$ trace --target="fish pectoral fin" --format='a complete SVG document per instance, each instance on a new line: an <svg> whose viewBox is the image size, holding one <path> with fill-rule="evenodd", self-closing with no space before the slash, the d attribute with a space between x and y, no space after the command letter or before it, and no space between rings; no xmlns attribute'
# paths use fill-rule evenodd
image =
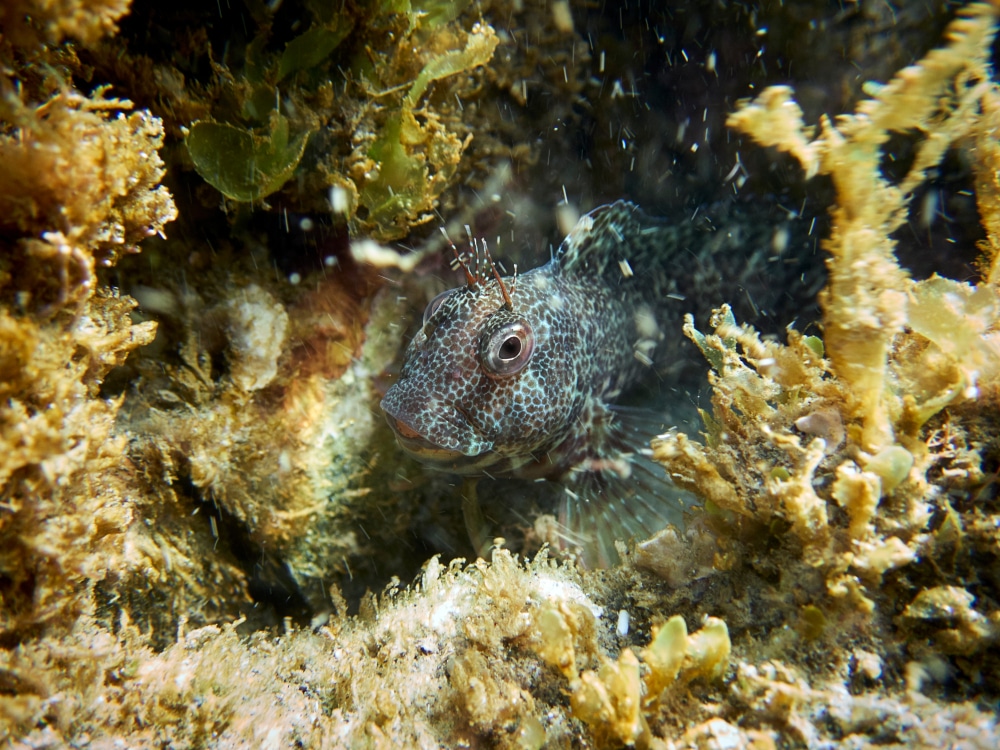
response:
<svg viewBox="0 0 1000 750"><path fill-rule="evenodd" d="M580 463L563 479L564 497L560 504L558 519L561 526L563 547L577 550L580 561L588 567L609 567L621 561L615 542L649 538L670 524L682 528L684 511L693 504L694 497L674 485L661 467L646 455L642 453L619 452L608 456L589 458Z"/></svg>
<svg viewBox="0 0 1000 750"><path fill-rule="evenodd" d="M606 567L621 561L615 542L649 538L669 525L683 527L684 511L695 502L694 496L675 486L664 469L651 458L650 440L668 429L660 416L649 410L603 404L591 406L595 410L589 450L561 479L565 491L558 513L561 547L577 549L581 562L590 567Z"/></svg>

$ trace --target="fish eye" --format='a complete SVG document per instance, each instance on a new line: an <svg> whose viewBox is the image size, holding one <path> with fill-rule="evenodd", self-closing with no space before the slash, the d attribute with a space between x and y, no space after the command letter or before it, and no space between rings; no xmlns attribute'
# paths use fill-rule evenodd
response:
<svg viewBox="0 0 1000 750"><path fill-rule="evenodd" d="M498 375L511 375L522 369L530 360L534 344L534 337L530 327L523 319L507 323L491 332L483 340L481 344L480 358L485 368Z"/></svg>
<svg viewBox="0 0 1000 750"><path fill-rule="evenodd" d="M450 296L457 289L451 289L440 293L431 300L426 307L423 314L423 324L425 325L439 308L446 298Z"/></svg>

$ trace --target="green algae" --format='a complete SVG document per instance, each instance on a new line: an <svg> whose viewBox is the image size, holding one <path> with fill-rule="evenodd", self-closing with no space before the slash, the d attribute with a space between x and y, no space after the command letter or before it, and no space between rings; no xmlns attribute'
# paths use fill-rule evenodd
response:
<svg viewBox="0 0 1000 750"><path fill-rule="evenodd" d="M499 41L495 35L478 33L475 27L464 49L449 51L428 61L410 88L404 101L404 107L411 109L416 107L430 83L485 64L491 59Z"/></svg>
<svg viewBox="0 0 1000 750"><path fill-rule="evenodd" d="M280 189L293 174L301 159L310 135L309 131L290 136L288 120L275 110L271 116L268 132L264 133L223 123L200 121L192 124L185 140L188 152L199 174L210 184L232 200L246 202L260 200Z"/></svg>
<svg viewBox="0 0 1000 750"><path fill-rule="evenodd" d="M279 61L277 77L280 82L293 73L311 69L319 65L334 52L354 29L354 19L347 18L338 20L332 25L316 25L291 41L286 46Z"/></svg>

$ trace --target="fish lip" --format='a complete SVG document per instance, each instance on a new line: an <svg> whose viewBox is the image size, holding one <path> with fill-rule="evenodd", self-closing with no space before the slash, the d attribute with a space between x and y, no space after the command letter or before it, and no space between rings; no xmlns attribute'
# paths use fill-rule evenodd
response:
<svg viewBox="0 0 1000 750"><path fill-rule="evenodd" d="M432 406L436 410L446 410L441 417L454 427L457 432L466 434L475 443L482 445L478 450L464 450L459 446L440 443L428 438L417 420L412 419L418 412L404 407L401 403L401 398L393 398L392 388L379 403L387 423L393 431L400 445L406 450L421 459L435 461L451 461L464 458L474 458L490 450L491 444L485 442L476 426L465 411L449 403L437 403Z"/></svg>
<svg viewBox="0 0 1000 750"><path fill-rule="evenodd" d="M401 446L408 452L426 459L437 458L447 460L460 457L465 455L459 451L450 449L436 444L424 438L404 421L393 416L385 411L385 418Z"/></svg>

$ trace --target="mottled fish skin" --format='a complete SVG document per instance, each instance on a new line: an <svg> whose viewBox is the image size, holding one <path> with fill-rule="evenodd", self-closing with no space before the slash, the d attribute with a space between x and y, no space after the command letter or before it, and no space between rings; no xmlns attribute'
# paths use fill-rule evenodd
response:
<svg viewBox="0 0 1000 750"><path fill-rule="evenodd" d="M765 214L743 213L730 204L710 211L721 223L670 222L649 217L630 202L620 201L597 208L581 218L548 263L515 279L499 276L491 263L467 273L468 285L440 295L426 307L423 325L409 345L398 381L387 391L381 406L401 445L421 461L456 474L555 479L566 490L558 515L571 545L579 549L586 564L606 565L617 560L616 539L653 533L679 518L685 499L649 456L648 441L663 428L655 413L615 406L619 394L645 377L653 362L675 372L703 359L690 346L686 355L680 326L687 312L704 321L711 309L728 300L745 304L747 317L763 316L774 301L803 305L813 298L823 276L811 272L813 250L793 221L771 224Z"/></svg>

